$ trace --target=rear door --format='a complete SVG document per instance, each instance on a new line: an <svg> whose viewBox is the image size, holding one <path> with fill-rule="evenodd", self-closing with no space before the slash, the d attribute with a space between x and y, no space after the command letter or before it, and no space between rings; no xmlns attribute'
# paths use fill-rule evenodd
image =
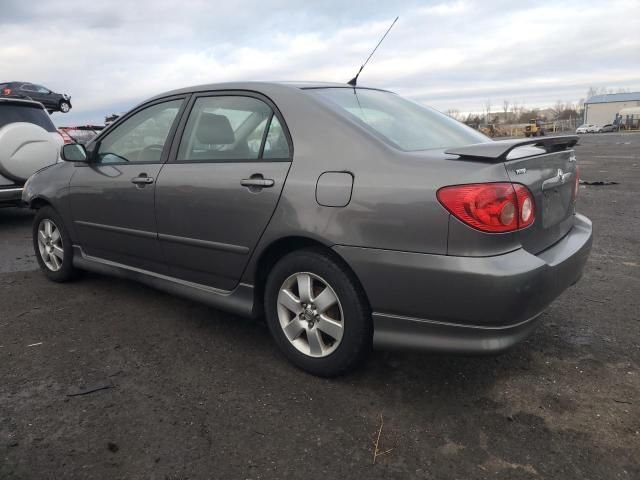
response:
<svg viewBox="0 0 640 480"><path fill-rule="evenodd" d="M537 253L551 246L567 234L573 225L578 176L575 153L571 150L539 154L545 150L534 147L525 147L512 151L510 158L526 152L533 155L505 162L507 172L512 182L524 184L532 192L535 202L535 220L532 225L519 232L523 247L533 253Z"/></svg>
<svg viewBox="0 0 640 480"><path fill-rule="evenodd" d="M87 255L152 272L166 273L166 268L159 244L154 209L155 183L161 168L168 155L170 140L174 133L185 101L184 97L174 97L143 106L131 114L93 145L92 162L78 167L71 178L69 198L74 227L81 246Z"/></svg>
<svg viewBox="0 0 640 480"><path fill-rule="evenodd" d="M236 286L250 256L276 208L291 162L292 144L281 116L273 104L266 98L249 92L225 92L218 94L200 95L194 99L179 142L174 142L170 161L164 166L156 185L156 211L159 237L171 275L181 279L230 291Z"/></svg>

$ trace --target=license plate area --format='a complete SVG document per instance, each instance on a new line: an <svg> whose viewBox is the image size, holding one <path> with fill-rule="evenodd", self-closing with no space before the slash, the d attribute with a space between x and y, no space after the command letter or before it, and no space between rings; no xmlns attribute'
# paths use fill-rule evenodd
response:
<svg viewBox="0 0 640 480"><path fill-rule="evenodd" d="M545 229L553 226L559 223L566 218L572 213L572 190L573 186L570 184L563 185L548 189L543 192L543 209L542 222Z"/></svg>

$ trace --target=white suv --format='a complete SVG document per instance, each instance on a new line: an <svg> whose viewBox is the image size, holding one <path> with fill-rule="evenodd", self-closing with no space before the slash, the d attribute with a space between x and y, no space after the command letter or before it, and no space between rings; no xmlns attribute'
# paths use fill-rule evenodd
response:
<svg viewBox="0 0 640 480"><path fill-rule="evenodd" d="M21 205L21 197L24 183L35 172L58 161L60 149L64 142L63 138L56 129L48 114L41 103L28 100L0 98L0 206L14 206Z"/></svg>

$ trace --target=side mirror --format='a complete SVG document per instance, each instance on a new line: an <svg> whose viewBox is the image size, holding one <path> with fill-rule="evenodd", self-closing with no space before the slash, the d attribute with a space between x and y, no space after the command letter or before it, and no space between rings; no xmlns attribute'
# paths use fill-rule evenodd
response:
<svg viewBox="0 0 640 480"><path fill-rule="evenodd" d="M82 144L74 143L72 144L67 144L62 147L61 158L66 161L88 163L88 156L85 148Z"/></svg>

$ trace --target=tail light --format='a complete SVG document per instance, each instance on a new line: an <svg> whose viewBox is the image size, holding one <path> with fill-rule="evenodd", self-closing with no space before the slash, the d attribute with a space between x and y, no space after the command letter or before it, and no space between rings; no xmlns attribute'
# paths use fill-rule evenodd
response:
<svg viewBox="0 0 640 480"><path fill-rule="evenodd" d="M65 145L74 143L73 139L63 130L58 130L59 135L62 137Z"/></svg>
<svg viewBox="0 0 640 480"><path fill-rule="evenodd" d="M438 190L437 197L440 203L455 217L470 226L484 232L496 233L511 232L524 228L532 224L535 218L535 206L532 194L523 184L503 183L490 183L459 185L444 187Z"/></svg>
<svg viewBox="0 0 640 480"><path fill-rule="evenodd" d="M12 89L7 87L3 89L2 90L2 95L9 96L11 94L12 90Z"/></svg>

